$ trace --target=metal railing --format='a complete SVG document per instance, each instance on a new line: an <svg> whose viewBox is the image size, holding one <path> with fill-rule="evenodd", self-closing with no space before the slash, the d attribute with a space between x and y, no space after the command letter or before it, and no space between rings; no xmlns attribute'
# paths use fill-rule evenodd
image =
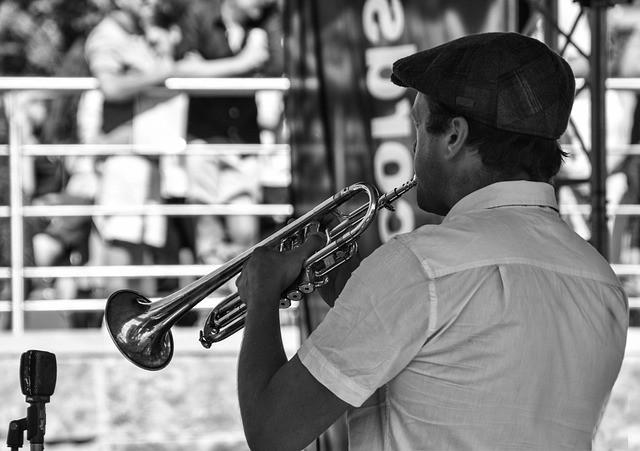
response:
<svg viewBox="0 0 640 451"><path fill-rule="evenodd" d="M103 311L105 299L25 300L24 280L35 278L86 277L199 277L212 271L217 267L209 265L83 266L25 267L23 254L24 244L23 218L46 216L162 215L188 216L209 215L247 215L288 217L294 213L291 204L218 205L145 205L138 207L116 207L100 205L75 205L39 206L25 205L22 193L22 165L24 156L131 155L158 155L164 152L155 145L123 145L101 144L52 145L48 144L28 145L20 143L20 123L11 118L15 115L9 114L9 145L0 145L0 155L9 156L11 178L10 183L11 195L10 206L0 206L0 217L10 218L11 244L11 267L0 267L0 279L11 279L12 300L0 300L0 312L11 312L13 334L19 335L24 332L24 312L61 311ZM164 89L193 93L251 95L260 90L273 90L285 92L290 88L289 80L282 78L270 79L168 79ZM80 92L99 88L94 78L40 78L0 77L0 93L5 93L5 109L17 108L19 93L34 90L57 92ZM187 144L180 152L185 155L269 154L290 154L291 150L288 145L257 145ZM640 92L640 79L607 79L606 88ZM609 206L606 215L627 215L640 216L640 204ZM561 204L561 214L591 215L591 206L585 204ZM614 264L613 268L620 275L640 277L640 264ZM640 145L621 145L608 150L609 155L640 155ZM199 304L199 308L211 308L218 300L210 299ZM640 298L631 298L632 308L640 308ZM584 83L578 79L578 86Z"/></svg>
<svg viewBox="0 0 640 451"><path fill-rule="evenodd" d="M0 279L11 279L11 300L0 300L0 312L11 312L11 327L14 335L24 334L24 312L49 311L103 311L104 299L25 300L24 280L29 278L88 277L200 277L216 269L211 265L81 266L24 267L24 253L25 244L24 217L135 215L197 216L206 215L245 215L287 217L293 215L293 206L289 204L257 204L241 205L217 204L149 205L118 207L99 205L69 205L41 206L25 205L23 195L23 156L131 155L152 155L175 154L177 149L163 149L157 145L125 145L95 144L53 145L48 144L28 145L21 142L21 124L13 113L19 106L20 97L26 91L39 91L53 93L76 93L100 88L97 81L93 78L0 77L0 93L4 93L4 103L8 121L9 144L0 146L0 155L9 156L10 182L10 205L0 207L0 218L10 218L11 267L0 269ZM167 79L165 87L155 88L149 91L174 91L215 96L223 95L250 96L262 90L286 92L291 87L287 78L243 78L183 79ZM234 145L214 144L187 144L179 151L180 155L290 155L290 146L283 144L256 144ZM204 300L199 308L210 308L217 300Z"/></svg>

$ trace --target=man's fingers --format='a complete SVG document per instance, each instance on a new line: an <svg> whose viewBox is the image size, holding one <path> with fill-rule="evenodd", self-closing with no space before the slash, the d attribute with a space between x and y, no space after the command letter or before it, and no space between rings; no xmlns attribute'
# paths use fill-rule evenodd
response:
<svg viewBox="0 0 640 451"><path fill-rule="evenodd" d="M312 255L316 252L324 247L326 243L326 235L318 232L319 233L314 233L308 236L303 243L295 247L287 252L289 256L302 260L303 260Z"/></svg>

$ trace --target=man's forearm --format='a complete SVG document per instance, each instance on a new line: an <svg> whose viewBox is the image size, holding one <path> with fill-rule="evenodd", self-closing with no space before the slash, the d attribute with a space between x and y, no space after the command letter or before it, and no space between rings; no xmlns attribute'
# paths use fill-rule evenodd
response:
<svg viewBox="0 0 640 451"><path fill-rule="evenodd" d="M268 385L275 374L287 361L281 337L278 302L272 299L266 299L253 304L246 317L243 340L241 347L238 365L238 389L240 408L246 435L249 441L254 437L259 437L269 429L268 424L270 415L268 411L269 407L274 405L273 400L269 399Z"/></svg>
<svg viewBox="0 0 640 451"><path fill-rule="evenodd" d="M238 386L240 407L245 435L252 450L261 450L298 451L310 443L341 415L346 408L344 403L318 382L297 357L288 360L284 350L280 329L279 312L279 295L298 275L305 260L324 244L324 237L312 235L306 242L290 251L280 252L263 247L257 248L250 259L246 262L237 283L242 300L247 304L243 342L241 347L238 366Z"/></svg>
<svg viewBox="0 0 640 451"><path fill-rule="evenodd" d="M134 73L121 75L105 74L98 77L101 89L107 101L120 102L130 100L136 95L154 86L157 86L164 82L171 73L168 66L158 66L156 70L143 73Z"/></svg>

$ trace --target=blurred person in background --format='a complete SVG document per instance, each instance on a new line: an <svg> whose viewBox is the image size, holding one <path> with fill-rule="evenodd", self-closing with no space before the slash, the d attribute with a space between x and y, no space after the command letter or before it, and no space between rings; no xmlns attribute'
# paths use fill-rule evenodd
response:
<svg viewBox="0 0 640 451"><path fill-rule="evenodd" d="M113 10L90 32L85 45L85 54L92 75L98 79L103 100L100 110L100 133L96 138L100 143L119 144L130 144L134 142L134 119L143 113L140 108L147 89L160 85L173 74L174 62L172 58L155 51L146 38L145 27L151 16L154 2L143 0L113 0ZM99 163L100 183L95 204L117 207L134 206L160 202L159 165L157 156L128 155L124 156L107 156ZM101 238L104 242L103 258L106 265L139 265L144 263L150 247L159 248L164 245L166 237L166 218L157 216L114 215L94 218ZM105 282L105 288L108 293L127 286L144 292L140 279L132 278L128 285L124 277L108 277ZM173 125L156 123L158 130Z"/></svg>
<svg viewBox="0 0 640 451"><path fill-rule="evenodd" d="M33 243L36 265L41 266L69 265L76 266L84 265L96 257L96 247L91 245L92 240L93 224L91 216L59 216L51 218L40 218L41 226L33 238ZM97 192L98 179L95 172L93 156L83 155L70 155L59 158L57 171L58 177L58 188L35 200L41 205L92 205ZM86 93L64 93L52 97L48 113L42 125L41 141L45 144L76 144L83 142L80 136L84 117L78 117L78 107ZM53 285L54 291L49 291L46 286L39 294L34 293L31 297L37 299L52 297L59 299L68 299L92 297L97 286L95 278L72 277L57 279ZM63 77L89 77L90 73L84 54L84 38L78 38L66 53L61 64L54 72L54 76ZM71 326L83 327L100 325L100 313L74 312L69 315L69 322Z"/></svg>
<svg viewBox="0 0 640 451"><path fill-rule="evenodd" d="M66 9L64 2L4 0L0 5L0 74L4 76L53 76L72 68L68 66L69 59L65 57L74 41L80 36L85 36L88 29L94 25L100 16L100 5L89 0L78 0L73 2L73 8ZM41 202L44 197L56 197L66 181L65 159L53 156L24 157L24 204ZM25 107L32 111L21 113L13 110L7 112L21 123L27 139L36 139L30 142L59 142L60 135L50 136L52 123L73 122L74 114L57 108L66 102L55 94L52 98L44 96L25 103ZM32 234L38 232L38 227L46 227L54 218L30 218L24 221L24 265L33 266L47 260L41 257L49 253L41 246L37 245L35 251L31 239L40 240ZM10 251L9 218L1 218L0 223L0 253L4 266L10 266ZM9 168L2 165L5 188L1 190L4 202L9 203L9 182L14 174L8 174ZM0 141L7 144L8 132L3 108L0 104ZM26 278L24 292L29 293L34 286L41 287L43 280ZM8 289L3 291L3 298L7 299L9 284L2 284ZM51 117L61 114L66 117ZM77 20L78 15L82 16L82 20ZM4 163L8 157L2 157Z"/></svg>
<svg viewBox="0 0 640 451"><path fill-rule="evenodd" d="M15 94L9 93L0 97L0 143L9 144L9 125L12 121L18 126L21 133L20 139L23 144L37 144L39 139L40 128L46 114L46 102L41 93L28 91ZM23 205L29 205L37 193L38 185L37 167L35 158L29 156L22 159L22 193ZM4 267L12 267L12 251L11 218L0 218L0 265ZM0 161L0 179L2 183L0 191L0 205L7 206L11 205L11 187L10 182L12 178L9 156L1 156ZM24 266L35 266L35 261L32 237L35 224L30 220L23 220L23 233L24 245L22 258ZM0 282L2 300L11 299L11 281L3 278ZM9 326L11 314L0 314L2 328ZM30 279L24 279L24 292L28 293L33 289L34 281ZM7 101L12 94L15 101Z"/></svg>
<svg viewBox="0 0 640 451"><path fill-rule="evenodd" d="M165 120L181 122L180 145L176 148L177 152L171 152L159 156L160 184L160 194L161 202L166 205L186 204L189 182L186 170L185 156L180 152L186 144L186 125L188 97L185 93L175 97L182 105L181 110L170 114ZM146 39L157 54L172 60L176 60L176 49L183 37L177 22L187 11L190 0L182 0L167 2L160 0L154 4L150 18L145 27ZM162 246L151 248L151 257L155 265L172 265L195 262L195 220L193 216L186 216L170 216L166 218L165 242ZM180 289L180 284L189 281L176 277L157 277L156 282L156 296L164 297ZM190 326L196 322L199 314L195 311L189 311L177 322L177 326ZM175 64L174 76L188 77L189 73L180 73L180 61ZM156 135L162 132L156 129L151 132Z"/></svg>
<svg viewBox="0 0 640 451"><path fill-rule="evenodd" d="M283 72L282 28L280 11L275 0L196 0L188 2L189 8L178 20L182 38L175 52L179 62L178 76L191 77L229 77L280 76ZM264 129L259 122L256 100L253 96L205 95L191 94L189 101L187 131L189 142L219 144L256 144L261 142L260 133ZM259 201L261 193L257 160L256 156L235 154L220 156L187 156L186 165L190 184L188 197L191 202L206 204L251 204ZM255 216L231 215L224 218L208 216L199 217L196 226L196 248L199 261L209 264L223 264L256 242L259 237L259 221Z"/></svg>

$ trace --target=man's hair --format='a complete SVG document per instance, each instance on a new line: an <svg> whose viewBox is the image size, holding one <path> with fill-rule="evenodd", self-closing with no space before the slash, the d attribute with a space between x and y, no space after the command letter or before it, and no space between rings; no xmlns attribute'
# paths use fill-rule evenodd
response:
<svg viewBox="0 0 640 451"><path fill-rule="evenodd" d="M487 125L458 113L440 102L430 99L428 103L430 112L430 117L426 125L426 130L433 134L441 134L445 132L453 118L459 116L464 117L469 126L469 133L466 143L477 151L484 165L499 177L508 180L522 172L530 176L533 181L547 182L558 173L561 165L568 154L562 150L557 140L544 138L501 130Z"/></svg>

